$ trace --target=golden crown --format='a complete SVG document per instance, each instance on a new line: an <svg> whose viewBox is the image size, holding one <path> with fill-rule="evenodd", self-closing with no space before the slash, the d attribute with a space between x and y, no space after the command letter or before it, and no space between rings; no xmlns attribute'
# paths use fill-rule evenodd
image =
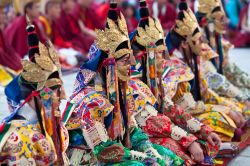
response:
<svg viewBox="0 0 250 166"><path fill-rule="evenodd" d="M149 17L148 20L149 25L147 25L146 24L145 29L142 27L137 27L137 29L138 33L136 37L136 41L141 45L147 48L149 48L153 46L155 46L157 51L162 51L166 50L166 46L162 45L156 46L155 43L160 40L163 39L164 42L164 32L160 23L158 19L153 19Z"/></svg>
<svg viewBox="0 0 250 166"><path fill-rule="evenodd" d="M199 2L198 11L202 13L207 14L211 13L214 8L218 6L220 6L220 0L199 0Z"/></svg>
<svg viewBox="0 0 250 166"><path fill-rule="evenodd" d="M176 25L174 30L180 35L184 37L191 37L196 28L200 27L199 26L199 25L194 14L189 7L188 9L183 11L184 15L184 16L183 20L176 20ZM197 38L193 39L194 40Z"/></svg>
<svg viewBox="0 0 250 166"><path fill-rule="evenodd" d="M121 13L120 16L117 21L117 24L112 20L108 18L107 21L108 27L105 28L105 30L98 30L100 29L95 30L96 34L97 34L97 38L95 41L98 48L108 53L110 57L117 58L119 58L126 54L131 54L132 52L129 38L128 33L127 25L124 17ZM124 48L117 50L118 46L123 42L127 42L128 45L127 48Z"/></svg>
<svg viewBox="0 0 250 166"><path fill-rule="evenodd" d="M35 53L34 60L35 58L35 63L28 60L23 60L22 63L23 67L23 71L20 75L27 81L33 83L37 83L37 90L41 90L44 87L52 87L58 85L62 85L62 80L59 78L50 78L49 80L49 76L53 73L58 72L60 77L61 73L61 68L58 55L57 54L51 42L48 42L47 48L44 44L40 43L39 44L39 55Z"/></svg>

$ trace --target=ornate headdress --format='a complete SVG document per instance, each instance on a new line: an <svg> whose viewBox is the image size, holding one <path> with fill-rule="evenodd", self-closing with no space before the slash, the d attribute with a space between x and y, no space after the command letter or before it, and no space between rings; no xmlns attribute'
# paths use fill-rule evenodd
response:
<svg viewBox="0 0 250 166"><path fill-rule="evenodd" d="M220 0L199 0L198 12L199 11L201 13L208 14L212 12L214 8L220 6Z"/></svg>
<svg viewBox="0 0 250 166"><path fill-rule="evenodd" d="M112 139L123 138L125 132L124 127L126 128L128 124L128 119L127 121L128 116L125 109L126 101L126 97L121 100L120 96L126 96L127 93L120 93L119 83L118 82L118 77L126 82L127 78L122 77L122 74L120 74L120 70L121 66L117 66L116 60L121 58L125 55L132 53L130 42L128 34L127 25L125 19L121 13L119 18L117 11L117 2L111 2L107 20L106 28L103 30L96 30L97 38L95 42L98 49L102 50L102 54L109 57L104 59L101 63L101 67L105 67L106 71L104 79L106 75L106 85L107 95L110 102L112 104L115 106L114 110L114 114L111 125L108 127L108 131L109 135Z"/></svg>
<svg viewBox="0 0 250 166"><path fill-rule="evenodd" d="M123 55L130 54L132 53L131 48L130 41L128 35L128 31L125 18L124 17L121 13L120 15L121 17L117 20L117 24L112 20L108 18L107 19L107 28L106 26L105 30L98 30L100 29L95 30L95 31L97 35L96 44L98 48L107 53L108 53L110 58L114 58L116 59L122 57ZM120 47L122 43L126 47L119 49L119 45Z"/></svg>
<svg viewBox="0 0 250 166"><path fill-rule="evenodd" d="M180 35L185 38L187 37L187 38L192 40L195 41L199 38L200 38L202 34L201 33L199 29L199 25L194 14L190 8L188 8L188 7L185 0L182 0L179 5L179 9L180 11L176 20L176 25L175 23L174 31Z"/></svg>
<svg viewBox="0 0 250 166"><path fill-rule="evenodd" d="M136 41L142 46L149 49L149 48L153 48L157 51L162 51L166 50L165 44L164 41L164 32L161 25L160 21L157 19L149 17L149 14L146 1L144 0L140 0L140 14L141 20L138 27L137 28L137 32ZM161 40L162 40L162 44L158 45L157 43Z"/></svg>
<svg viewBox="0 0 250 166"><path fill-rule="evenodd" d="M27 27L28 34L29 48L29 60L23 60L22 62L23 68L23 72L21 73L21 77L23 81L20 83L30 85L38 91L43 89L45 87L50 87L50 88L55 86L62 85L62 81L60 77L61 75L61 68L58 55L51 42L48 42L46 47L44 44L40 43L37 36L35 32L35 27L29 23Z"/></svg>
<svg viewBox="0 0 250 166"><path fill-rule="evenodd" d="M135 50L139 48L140 49L138 50L143 52L137 55L136 54L136 59L141 59L142 67L142 78L143 82L147 84L150 88L154 95L158 98L159 94L159 91L157 85L157 80L156 73L157 75L156 60L156 53L158 52L165 51L166 47L164 37L164 32L160 23L159 20L150 17L148 8L147 3L145 0L140 0L140 21L136 31L132 37L133 47ZM139 56L141 55L148 55L146 56Z"/></svg>

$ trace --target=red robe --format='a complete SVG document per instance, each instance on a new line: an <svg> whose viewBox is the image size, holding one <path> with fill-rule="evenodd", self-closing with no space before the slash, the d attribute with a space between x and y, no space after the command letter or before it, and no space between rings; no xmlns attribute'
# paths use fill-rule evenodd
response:
<svg viewBox="0 0 250 166"><path fill-rule="evenodd" d="M72 43L64 39L60 31L59 32L59 27L60 27L57 22L53 21L51 24L45 16L41 16L37 19L36 19L35 23L41 33L39 34L38 35L40 40L43 42L47 40L51 40L54 45L60 48L68 48L73 47Z"/></svg>
<svg viewBox="0 0 250 166"><path fill-rule="evenodd" d="M10 44L14 49L20 56L22 58L26 55L28 54L27 34L26 29L27 24L25 16L20 16L16 18L15 18L12 23L8 25L4 32L5 33ZM36 29L37 32L40 37L40 33L38 29Z"/></svg>
<svg viewBox="0 0 250 166"><path fill-rule="evenodd" d="M71 42L74 48L84 53L86 53L88 52L91 45L94 41L94 38L90 36L88 36L82 33L79 26L77 20L70 14L66 14L63 10L61 13L61 16L56 22L58 29L57 29L60 34L62 37L64 39Z"/></svg>
<svg viewBox="0 0 250 166"><path fill-rule="evenodd" d="M94 3L91 6L91 7L83 9L78 5L77 4L72 15L76 21L81 20L87 28L94 30L95 29L102 29L104 26L104 22L100 21L102 20L99 16L97 12L97 10L99 7L100 6Z"/></svg>
<svg viewBox="0 0 250 166"><path fill-rule="evenodd" d="M165 5L166 10L167 11L163 13L160 11L159 10L158 17L161 23L164 30L165 31L169 31L175 23L175 21L177 17L177 13L174 5L168 2L166 2L166 7Z"/></svg>
<svg viewBox="0 0 250 166"><path fill-rule="evenodd" d="M137 28L138 22L136 19L136 18L133 17L129 19L126 18L126 20L129 34L130 33L132 32Z"/></svg>
<svg viewBox="0 0 250 166"><path fill-rule="evenodd" d="M1 29L0 31L0 64L4 66L8 67L16 71L21 70L22 68L21 61L20 57L9 44L8 41L4 40L6 39L6 37L3 33Z"/></svg>
<svg viewBox="0 0 250 166"><path fill-rule="evenodd" d="M237 28L236 32L234 33L235 35L231 40L232 44L233 43L235 47L240 47L249 46L250 44L250 33L246 32L242 32L241 29L241 25L244 18L245 16L246 18L248 14L249 4L248 4L241 10L240 15L240 20L238 25Z"/></svg>

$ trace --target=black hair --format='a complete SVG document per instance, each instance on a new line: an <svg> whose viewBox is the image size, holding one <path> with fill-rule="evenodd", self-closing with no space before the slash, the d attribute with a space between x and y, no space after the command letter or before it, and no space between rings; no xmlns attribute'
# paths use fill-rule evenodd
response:
<svg viewBox="0 0 250 166"><path fill-rule="evenodd" d="M24 10L23 8L25 14L27 14L27 10L29 9L33 9L32 8L34 4L34 2L30 2L28 3L24 6Z"/></svg>
<svg viewBox="0 0 250 166"><path fill-rule="evenodd" d="M177 48L179 48L182 42L185 41L186 41L186 39L173 30L170 30L169 35L170 33L170 38L174 47Z"/></svg>
<svg viewBox="0 0 250 166"><path fill-rule="evenodd" d="M216 12L221 11L221 8L222 7L219 6L215 7L212 11L212 13Z"/></svg>

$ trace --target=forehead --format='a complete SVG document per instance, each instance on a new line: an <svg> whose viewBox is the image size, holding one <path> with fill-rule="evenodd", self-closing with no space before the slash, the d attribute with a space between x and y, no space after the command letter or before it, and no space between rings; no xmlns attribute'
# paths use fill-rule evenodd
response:
<svg viewBox="0 0 250 166"><path fill-rule="evenodd" d="M123 56L122 57L117 59L117 61L125 61L129 59L130 58L130 54L127 54Z"/></svg>

